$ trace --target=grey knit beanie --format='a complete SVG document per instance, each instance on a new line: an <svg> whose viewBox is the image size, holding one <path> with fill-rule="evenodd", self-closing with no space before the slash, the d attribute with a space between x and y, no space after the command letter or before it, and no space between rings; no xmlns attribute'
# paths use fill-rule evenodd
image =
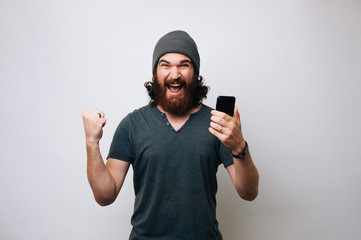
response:
<svg viewBox="0 0 361 240"><path fill-rule="evenodd" d="M164 55L168 53L179 53L189 57L193 65L193 67L197 75L199 74L200 62L200 57L198 51L197 46L195 42L188 33L180 30L176 30L178 31L173 31L168 33L161 38L160 38L155 47L153 54L153 62L152 67L153 73L155 73L159 59Z"/></svg>

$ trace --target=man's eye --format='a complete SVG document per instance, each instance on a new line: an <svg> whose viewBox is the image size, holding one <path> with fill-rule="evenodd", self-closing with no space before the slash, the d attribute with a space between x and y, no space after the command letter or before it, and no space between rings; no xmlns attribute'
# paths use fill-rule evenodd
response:
<svg viewBox="0 0 361 240"><path fill-rule="evenodd" d="M188 64L182 64L181 67L186 68L190 67L190 65Z"/></svg>

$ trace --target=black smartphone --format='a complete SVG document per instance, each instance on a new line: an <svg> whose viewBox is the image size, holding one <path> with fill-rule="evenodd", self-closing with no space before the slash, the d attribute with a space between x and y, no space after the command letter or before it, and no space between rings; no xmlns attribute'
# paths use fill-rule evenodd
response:
<svg viewBox="0 0 361 240"><path fill-rule="evenodd" d="M216 110L221 111L233 117L234 110L235 104L235 100L237 99L233 96L219 96L217 97Z"/></svg>

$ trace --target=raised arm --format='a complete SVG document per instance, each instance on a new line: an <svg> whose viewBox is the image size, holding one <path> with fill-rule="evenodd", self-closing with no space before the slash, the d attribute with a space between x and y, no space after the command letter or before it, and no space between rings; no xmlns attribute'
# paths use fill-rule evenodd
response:
<svg viewBox="0 0 361 240"><path fill-rule="evenodd" d="M235 107L233 118L225 113L214 110L212 113L211 121L209 131L219 139L234 155L238 155L245 149L246 143L242 135L240 117L237 107ZM258 193L259 175L248 150L243 158L233 158L234 164L229 165L227 169L236 190L240 197L246 200L251 201L257 197Z"/></svg>
<svg viewBox="0 0 361 240"><path fill-rule="evenodd" d="M129 163L115 159L108 159L106 166L100 152L99 143L103 133L103 128L106 122L104 115L104 113L97 109L84 112L82 115L84 126L86 139L87 161L87 172L88 180L94 195L95 200L99 205L104 206L108 205L114 202L121 188L128 170L129 168Z"/></svg>

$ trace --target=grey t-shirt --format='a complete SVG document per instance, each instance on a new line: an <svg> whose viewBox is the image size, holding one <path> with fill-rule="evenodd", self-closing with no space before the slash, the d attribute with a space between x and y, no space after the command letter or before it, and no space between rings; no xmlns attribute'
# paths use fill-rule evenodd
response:
<svg viewBox="0 0 361 240"><path fill-rule="evenodd" d="M169 240L182 239L197 239L218 240L222 238L216 217L216 202L217 182L216 175L219 164L223 163L225 167L234 162L229 150L214 136L208 131L212 109L204 104L198 112L191 115L187 122L178 131L174 130L164 114L156 107L148 105L132 112L121 121L114 135L108 157L126 161L132 164L134 173L133 178L135 197L134 211L131 221L133 228L129 239L165 239Z"/></svg>

